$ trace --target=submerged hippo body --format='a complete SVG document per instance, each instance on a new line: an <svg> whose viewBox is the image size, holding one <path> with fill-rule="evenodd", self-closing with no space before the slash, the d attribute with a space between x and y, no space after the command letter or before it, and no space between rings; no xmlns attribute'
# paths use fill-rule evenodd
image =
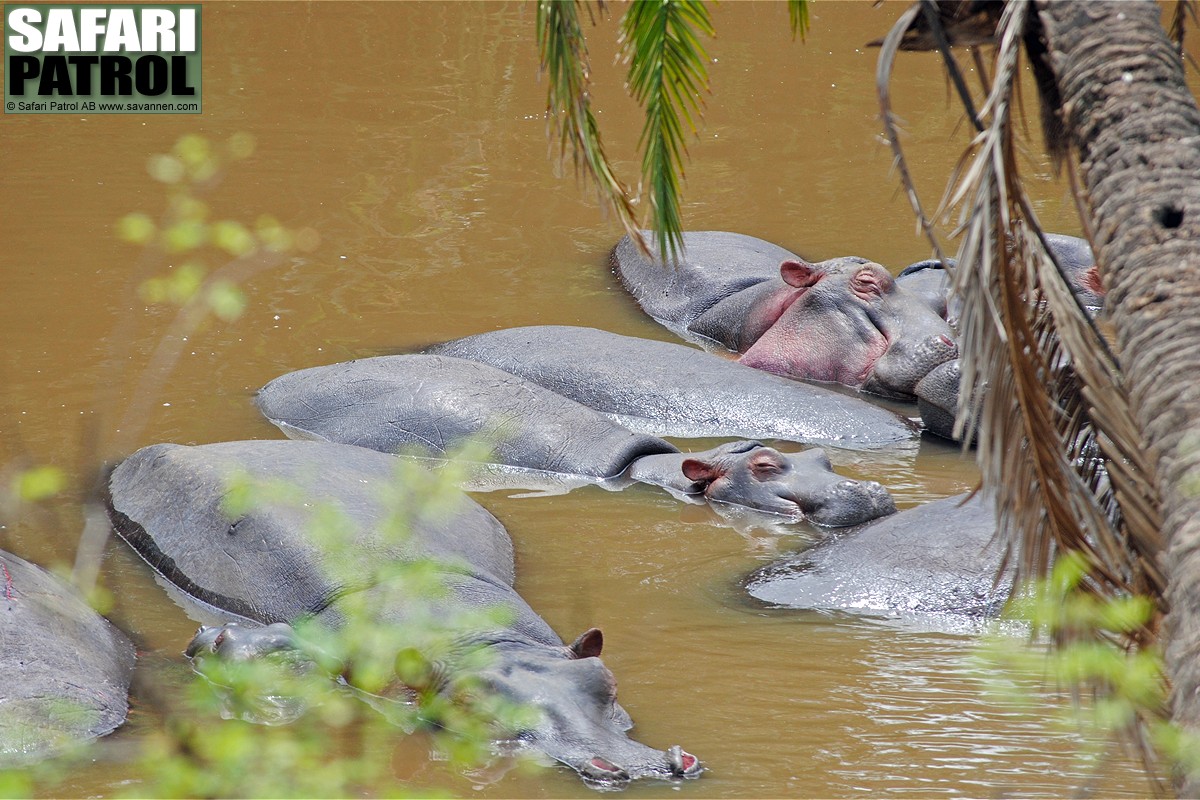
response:
<svg viewBox="0 0 1200 800"><path fill-rule="evenodd" d="M787 377L839 383L885 396L912 400L915 385L929 370L958 354L951 327L920 298L904 289L882 266L854 256L812 264L783 249L753 237L725 232L684 233L685 261L666 265L647 262L627 236L613 250L612 261L624 285L654 319L683 337L703 343L715 343L740 355L740 363Z"/></svg>
<svg viewBox="0 0 1200 800"><path fill-rule="evenodd" d="M415 447L436 458L471 440L490 445L492 463L545 473L559 473L609 480L616 489L632 481L661 486L682 499L739 505L827 525L855 524L895 511L889 494L879 483L848 480L836 475L820 450L789 456L755 442L726 444L702 453L682 454L667 441L633 433L599 412L484 363L435 355L381 356L298 371L276 378L261 390L256 400L264 415L290 436L353 444L388 453Z"/></svg>
<svg viewBox="0 0 1200 800"><path fill-rule="evenodd" d="M0 674L0 768L40 760L85 740L109 734L125 721L135 653L129 640L85 603L73 589L43 569L0 550Z"/></svg>
<svg viewBox="0 0 1200 800"><path fill-rule="evenodd" d="M1082 306L1092 314L1096 313L1104 306L1105 290L1101 283L1093 252L1087 240L1077 237L1059 234L1047 234L1046 239L1051 251L1062 268L1068 284Z"/></svg>
<svg viewBox="0 0 1200 800"><path fill-rule="evenodd" d="M1050 250L1057 260L1067 284L1085 311L1094 316L1103 307L1105 291L1101 284L1091 248L1087 241L1077 237L1059 234L1046 234L1045 237ZM897 282L923 299L925 303L956 328L961 314L961 301L952 295L950 275L943 267L943 263L936 259L928 259L906 266L897 277ZM952 268L957 267L956 259L947 259L947 264Z"/></svg>
<svg viewBox="0 0 1200 800"><path fill-rule="evenodd" d="M969 500L963 495L927 503L824 541L803 552L754 572L745 582L750 596L773 607L915 614L950 614L980 617L996 614L1008 598L1008 580L995 580L1006 552L1003 544L995 539L996 523L993 505L977 496Z"/></svg>
<svg viewBox="0 0 1200 800"><path fill-rule="evenodd" d="M626 737L630 717L616 702L614 678L597 657L603 638L593 628L569 648L513 589L512 543L500 522L464 495L445 513L420 513L420 498L395 485L395 458L365 449L328 443L279 440L190 446L157 445L138 451L114 470L109 481L110 511L116 530L156 571L195 600L262 627L260 642L237 627L204 629L190 652L229 644L242 656L258 647L264 652L281 648L280 624L304 618L333 627L343 623L340 599L350 593L381 593L381 585L364 585L372 565L432 558L446 591L435 599L413 598L413 609L401 604L380 609L382 618L400 625L421 615L431 601L449 619L466 610L502 609L509 623L462 633L493 656L480 678L502 697L536 706L541 720L514 734L522 741L582 773L601 780L698 775L700 762L677 748L659 752ZM221 502L234 473L257 480L282 481L299 492L304 502L267 502L233 521L222 512ZM322 503L334 503L353 525L353 540L333 552L312 537L311 525ZM407 535L393 542L380 534L398 504L412 521Z"/></svg>
<svg viewBox="0 0 1200 800"><path fill-rule="evenodd" d="M495 463L532 470L604 478L620 475L635 458L650 453L677 452L673 446L652 436L635 434L600 414L534 384L483 364L431 355L375 357L297 371L275 379L262 388L255 399L264 416L294 438L313 438L358 445L389 453L416 447L435 457L471 442L491 448Z"/></svg>
<svg viewBox="0 0 1200 800"><path fill-rule="evenodd" d="M774 376L683 345L624 336L590 328L567 326L534 326L493 331L434 346L428 352L486 363L616 418L634 430L666 436L732 436L779 439L851 449L884 447L911 440L916 430L905 418L852 396Z"/></svg>

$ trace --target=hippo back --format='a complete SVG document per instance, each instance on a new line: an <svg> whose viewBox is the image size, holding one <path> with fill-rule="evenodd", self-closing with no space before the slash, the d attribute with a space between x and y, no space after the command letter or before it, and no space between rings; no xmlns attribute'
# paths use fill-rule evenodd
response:
<svg viewBox="0 0 1200 800"><path fill-rule="evenodd" d="M677 451L662 439L632 433L598 412L494 367L460 359L428 355L408 355L371 358L303 370L278 377L261 390L256 400L263 414L292 438L313 438L363 446L391 454L412 447L438 458L457 447L474 442L492 450L491 462L530 470L605 478L619 475L639 455Z"/></svg>
<svg viewBox="0 0 1200 800"><path fill-rule="evenodd" d="M913 440L914 427L898 415L855 397L772 375L684 345L629 337L591 328L564 326L535 326L494 331L435 346L429 352L486 363L616 418L629 428L658 435L690 437L721 436L780 439L852 449L882 447Z"/></svg>
<svg viewBox="0 0 1200 800"><path fill-rule="evenodd" d="M690 338L689 326L711 308L727 298L750 287L769 281L779 281L780 263L798 256L772 243L746 235L719 231L702 231L683 233L684 251L682 260L667 265L647 261L628 236L622 238L611 253L612 264L623 284L650 316L681 337Z"/></svg>
<svg viewBox="0 0 1200 800"><path fill-rule="evenodd" d="M397 484L398 459L366 449L329 443L280 440L219 443L199 446L161 444L141 449L115 468L109 480L109 506L115 529L151 566L190 597L225 612L259 623L290 622L310 614L337 625L336 599L349 592L369 591L374 587L358 583L370 565L428 559L444 563L453 583L484 585L497 598L514 597L512 544L504 528L492 515L462 494L451 495L452 508L427 508L417 489ZM263 485L251 510L231 519L222 502L240 476ZM314 524L332 511L335 524L325 526L324 535L336 532L336 541L322 539ZM403 520L394 535L385 535L380 526L390 519Z"/></svg>
<svg viewBox="0 0 1200 800"><path fill-rule="evenodd" d="M822 542L807 551L756 571L745 582L751 596L774 607L985 616L996 613L1007 599L1008 582L996 580L1004 559L1005 545L995 538L996 524L993 506L978 496L968 500L964 494L924 504Z"/></svg>
<svg viewBox="0 0 1200 800"><path fill-rule="evenodd" d="M46 758L67 745L113 732L126 718L128 689L136 655L129 640L85 603L73 589L44 570L9 553L0 551L0 583L5 588L0 598L0 667L4 674L0 686L0 767Z"/></svg>

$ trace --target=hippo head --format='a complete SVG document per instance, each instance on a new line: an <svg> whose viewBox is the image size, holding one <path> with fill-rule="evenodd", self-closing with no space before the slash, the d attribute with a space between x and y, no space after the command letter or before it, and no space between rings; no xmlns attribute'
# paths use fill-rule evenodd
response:
<svg viewBox="0 0 1200 800"><path fill-rule="evenodd" d="M668 779L697 777L704 769L698 759L675 746L662 752L630 739L626 734L633 724L627 712L616 701L616 679L598 657L603 645L602 631L592 628L567 647L546 649L497 644L495 664L479 674L488 690L533 711L537 721L514 733L516 739L579 772L587 781L611 785L645 777Z"/></svg>
<svg viewBox="0 0 1200 800"><path fill-rule="evenodd" d="M916 296L936 314L946 320L952 329L957 329L957 322L961 314L961 300L956 296L952 295L950 274L947 269L954 269L958 266L955 259L947 258L943 260L935 259L928 259L910 264L899 273L896 279L901 288Z"/></svg>
<svg viewBox="0 0 1200 800"><path fill-rule="evenodd" d="M288 675L299 676L313 673L318 668L307 651L299 645L294 630L288 624L278 623L265 626L244 626L234 621L223 625L201 627L185 651L196 672L208 678L219 701L223 717L240 719L258 724L279 725L295 722L307 712L309 704L304 695L274 682L276 678L286 684ZM267 658L286 671L271 673L271 691L256 692L230 688L227 675L219 667L213 671L213 658L220 664L239 664Z"/></svg>
<svg viewBox="0 0 1200 800"><path fill-rule="evenodd" d="M798 259L784 260L779 268L782 280L795 290L774 306L779 316L741 357L741 363L786 377L835 382L892 398L913 399L916 383L934 367L957 356L957 348L950 325L917 294L898 284L881 265L856 257L842 257L813 265Z"/></svg>
<svg viewBox="0 0 1200 800"><path fill-rule="evenodd" d="M299 653L294 631L291 626L284 623L277 623L261 627L255 626L245 626L233 622L218 626L201 626L185 651L187 658L200 659L209 655L217 655L228 661L243 662L277 653L284 654Z"/></svg>
<svg viewBox="0 0 1200 800"><path fill-rule="evenodd" d="M825 452L819 448L787 455L754 441L742 441L723 445L703 453L692 454L682 462L682 472L710 502L727 503L791 517L803 516L816 524L827 526L844 526L857 524L893 513L896 509L888 491L880 483L847 479L835 473Z"/></svg>
<svg viewBox="0 0 1200 800"><path fill-rule="evenodd" d="M470 673L471 684L533 712L525 728L510 732L511 737L578 771L587 781L617 785L643 776L667 779L696 777L704 770L698 759L676 746L662 752L632 740L625 734L634 724L626 711L616 701L616 679L599 658L604 638L599 629L589 629L569 646L547 647L518 640L493 643L490 648L495 657L491 666ZM263 627L231 624L201 628L185 652L199 667L206 658L216 656L225 661L241 662L264 657L284 657L288 662L310 668L314 665L305 654L310 645L300 642L291 626L279 623ZM254 721L275 721L264 714L245 717ZM296 719L304 708L298 707L286 721ZM446 674L438 680L446 684Z"/></svg>

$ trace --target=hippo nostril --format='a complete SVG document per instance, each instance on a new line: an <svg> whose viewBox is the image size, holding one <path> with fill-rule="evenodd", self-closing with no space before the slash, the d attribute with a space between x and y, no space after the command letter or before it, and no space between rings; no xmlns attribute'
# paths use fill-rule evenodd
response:
<svg viewBox="0 0 1200 800"><path fill-rule="evenodd" d="M582 771L585 776L598 781L627 781L631 778L626 770L602 757L596 756L589 760L584 766Z"/></svg>
<svg viewBox="0 0 1200 800"><path fill-rule="evenodd" d="M700 770L699 760L676 745L670 748L667 752L669 764L673 774L678 777L689 777L698 774Z"/></svg>

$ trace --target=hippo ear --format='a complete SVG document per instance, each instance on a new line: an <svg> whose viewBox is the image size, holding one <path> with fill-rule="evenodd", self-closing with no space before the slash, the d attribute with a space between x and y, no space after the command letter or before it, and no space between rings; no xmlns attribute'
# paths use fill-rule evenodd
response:
<svg viewBox="0 0 1200 800"><path fill-rule="evenodd" d="M603 645L603 634L599 628L591 628L580 635L568 648L573 658L579 659L583 658L598 657L601 653Z"/></svg>
<svg viewBox="0 0 1200 800"><path fill-rule="evenodd" d="M820 280L821 274L815 266L801 260L794 260L790 259L782 262L780 266L780 274L785 283L791 286L799 288L807 288L813 286Z"/></svg>
<svg viewBox="0 0 1200 800"><path fill-rule="evenodd" d="M681 465L681 469L685 477L694 483L708 484L720 477L720 472L714 464L697 458L686 458Z"/></svg>

